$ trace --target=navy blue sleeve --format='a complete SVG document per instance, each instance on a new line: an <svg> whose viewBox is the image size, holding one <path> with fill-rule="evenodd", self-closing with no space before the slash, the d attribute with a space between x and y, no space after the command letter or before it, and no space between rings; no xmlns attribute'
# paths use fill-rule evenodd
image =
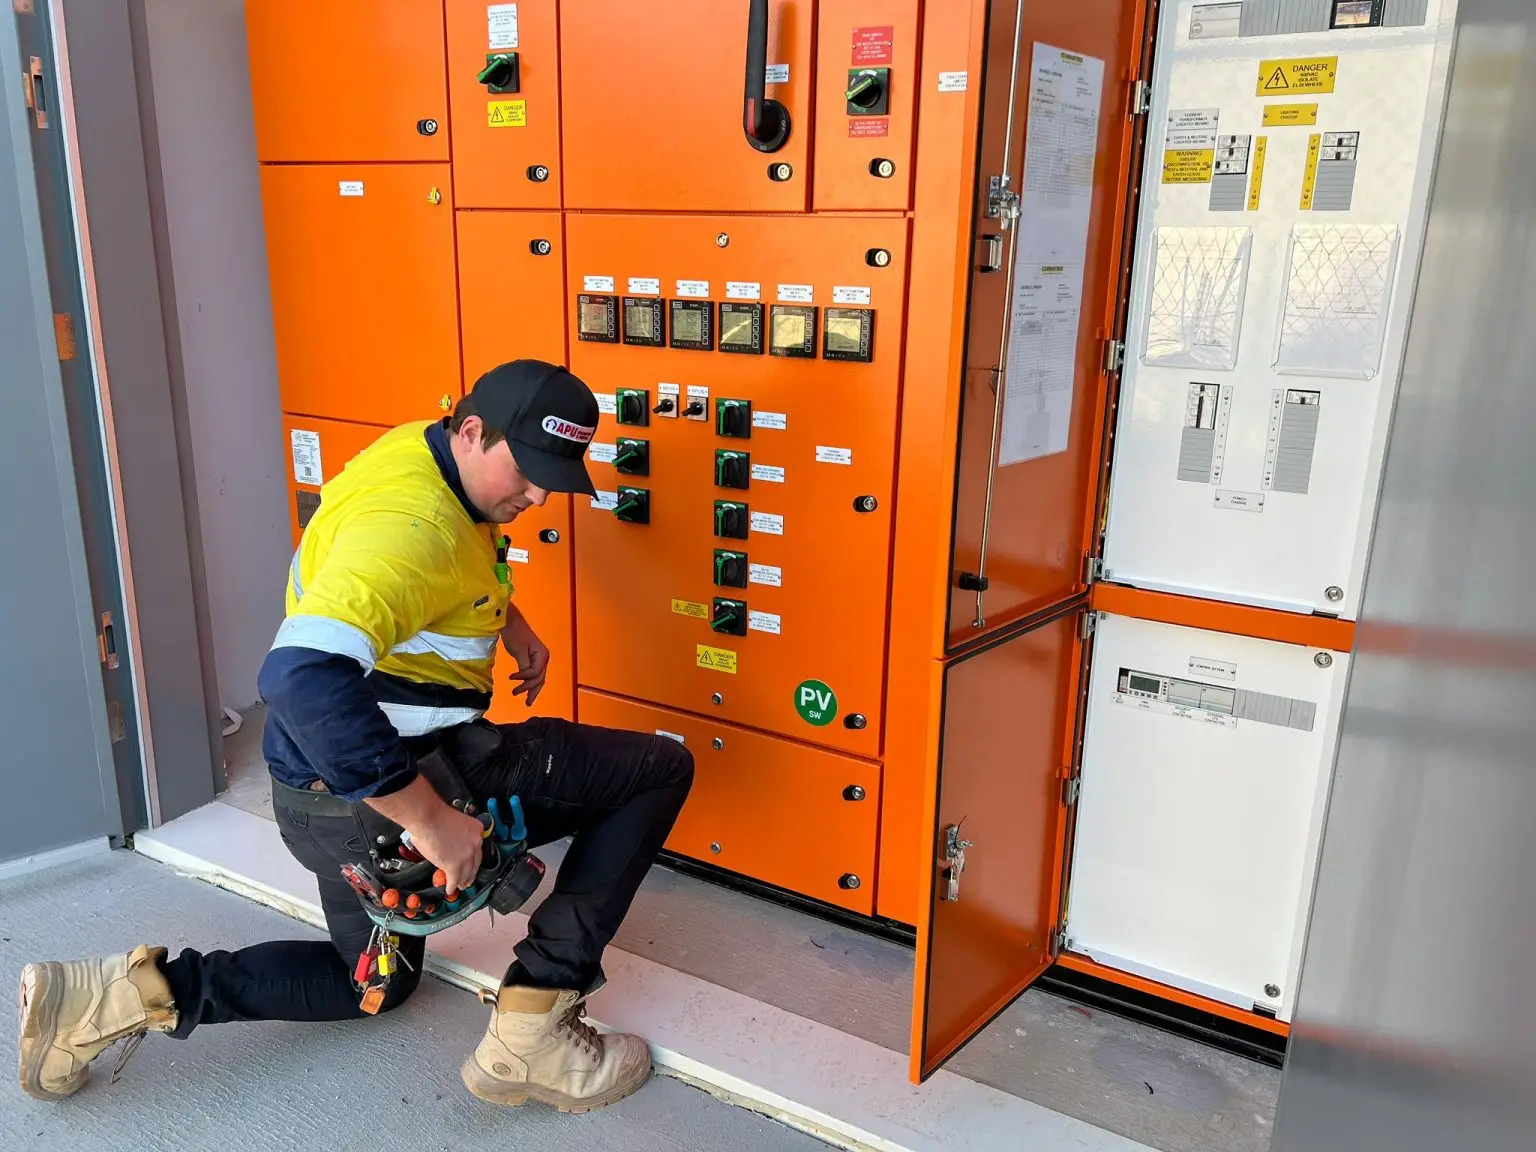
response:
<svg viewBox="0 0 1536 1152"><path fill-rule="evenodd" d="M306 647L278 647L269 652L258 675L258 692L269 708L263 754L279 777L292 781L319 776L335 796L354 802L398 792L417 776L414 763L393 725L379 707L356 660Z"/></svg>

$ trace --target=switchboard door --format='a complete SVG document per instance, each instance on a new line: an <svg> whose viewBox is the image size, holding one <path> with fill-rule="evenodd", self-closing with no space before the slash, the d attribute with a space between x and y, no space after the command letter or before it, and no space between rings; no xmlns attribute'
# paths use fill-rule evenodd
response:
<svg viewBox="0 0 1536 1152"><path fill-rule="evenodd" d="M532 358L565 365L567 352L563 223L559 212L461 211L457 214L457 230L464 385L466 394L482 374L500 364L517 359Z"/></svg>
<svg viewBox="0 0 1536 1152"><path fill-rule="evenodd" d="M911 206L918 84L919 0L821 0L818 13L816 97L817 139L813 196L815 210L906 210Z"/></svg>
<svg viewBox="0 0 1536 1152"><path fill-rule="evenodd" d="M325 0L324 4L291 0L245 0L245 13L258 158L263 163L324 162L447 161L449 157L448 104L444 62L443 0Z"/></svg>
<svg viewBox="0 0 1536 1152"><path fill-rule="evenodd" d="M1124 219L1139 120L1128 115L1133 80L1142 70L1147 0L1083 0L1070 4L1024 4L1015 43L1013 5L995 5L991 13L976 229L979 271L973 276L967 366L963 398L949 638L954 647L1082 588L1098 481L1106 391L1105 343L1116 325ZM1005 173L1009 183L994 197L991 178ZM1017 221L1008 222L1010 196L1016 196Z"/></svg>
<svg viewBox="0 0 1536 1152"><path fill-rule="evenodd" d="M572 569L571 497L562 494L552 495L544 506L530 508L503 529L510 541L507 555L515 605L551 652L544 688L530 708L525 694L513 695L519 683L508 679L517 664L500 645L497 650L496 686L489 718L499 723L514 723L533 715L574 719L575 663Z"/></svg>
<svg viewBox="0 0 1536 1152"><path fill-rule="evenodd" d="M448 5L448 63L456 201L461 208L559 208L561 203L559 51L556 0L523 0L516 4L469 2Z"/></svg>
<svg viewBox="0 0 1536 1152"><path fill-rule="evenodd" d="M941 752L927 780L929 869L925 913L919 924L911 1060L911 1078L920 1083L1006 1008L1054 961L1066 812L1063 784L1070 755L1080 659L1081 608L1074 607L935 668L933 690L942 710Z"/></svg>
<svg viewBox="0 0 1536 1152"><path fill-rule="evenodd" d="M892 524L892 500L908 224L900 218L582 215L567 216L571 367L597 394L602 416L588 455L598 498L576 500L578 623L582 685L708 715L871 758L880 755Z"/></svg>
<svg viewBox="0 0 1536 1152"><path fill-rule="evenodd" d="M286 415L283 420L286 450L289 460L287 483L289 491L288 510L293 541L296 549L303 532L319 506L322 486L341 472L349 462L387 430L381 426Z"/></svg>
<svg viewBox="0 0 1536 1152"><path fill-rule="evenodd" d="M447 165L402 164L264 166L261 173L279 382L284 412L383 425L435 418L451 408L461 391L451 174Z"/></svg>
<svg viewBox="0 0 1536 1152"><path fill-rule="evenodd" d="M813 0L669 0L667 4L615 3L611 0L563 0L560 16L565 207L569 208L689 211L804 211L809 193L814 14Z"/></svg>

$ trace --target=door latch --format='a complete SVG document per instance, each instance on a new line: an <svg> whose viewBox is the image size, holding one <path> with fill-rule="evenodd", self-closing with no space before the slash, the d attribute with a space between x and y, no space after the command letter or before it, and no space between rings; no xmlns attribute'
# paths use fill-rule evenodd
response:
<svg viewBox="0 0 1536 1152"><path fill-rule="evenodd" d="M944 885L942 896L946 902L958 902L960 889L960 879L965 867L965 854L968 849L974 846L971 842L960 837L959 825L948 825L944 830L944 843L943 856L940 862L941 875Z"/></svg>

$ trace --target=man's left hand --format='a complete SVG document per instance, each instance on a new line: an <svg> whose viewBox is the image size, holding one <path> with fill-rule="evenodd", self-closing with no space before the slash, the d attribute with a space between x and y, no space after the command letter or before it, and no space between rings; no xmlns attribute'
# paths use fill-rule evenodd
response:
<svg viewBox="0 0 1536 1152"><path fill-rule="evenodd" d="M508 678L519 682L512 695L527 694L526 705L531 708L544 686L551 652L516 608L509 606L509 618L501 633L502 643L507 653L517 662L518 670Z"/></svg>

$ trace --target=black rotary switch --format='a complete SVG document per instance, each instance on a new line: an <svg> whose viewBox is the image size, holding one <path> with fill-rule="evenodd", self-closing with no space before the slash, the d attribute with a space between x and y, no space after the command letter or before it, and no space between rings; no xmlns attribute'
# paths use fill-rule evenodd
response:
<svg viewBox="0 0 1536 1152"><path fill-rule="evenodd" d="M616 394L616 422L622 425L646 425L648 421L648 394L645 390L619 389Z"/></svg>
<svg viewBox="0 0 1536 1152"><path fill-rule="evenodd" d="M619 489L617 503L614 510L617 519L626 523L649 524L649 491L645 489L624 487Z"/></svg>
<svg viewBox="0 0 1536 1152"><path fill-rule="evenodd" d="M749 454L727 450L717 450L715 456L715 482L718 487L745 489L749 488L750 468L750 459Z"/></svg>
<svg viewBox="0 0 1536 1152"><path fill-rule="evenodd" d="M614 464L617 471L624 474L644 476L649 474L649 442L645 440L622 438L617 441Z"/></svg>
<svg viewBox="0 0 1536 1152"><path fill-rule="evenodd" d="M716 548L714 555L714 583L721 587L746 588L748 581L748 559L745 553Z"/></svg>
<svg viewBox="0 0 1536 1152"><path fill-rule="evenodd" d="M735 438L749 438L751 433L751 401L735 399L719 399L716 403L716 429L718 435Z"/></svg>
<svg viewBox="0 0 1536 1152"><path fill-rule="evenodd" d="M850 70L845 91L848 115L876 115L889 113L889 71L886 67Z"/></svg>
<svg viewBox="0 0 1536 1152"><path fill-rule="evenodd" d="M750 520L747 505L731 501L715 501L715 535L720 538L735 539L747 539Z"/></svg>
<svg viewBox="0 0 1536 1152"><path fill-rule="evenodd" d="M520 91L520 69L518 53L499 52L487 54L486 65L478 75L477 81L486 86L490 93L516 93Z"/></svg>
<svg viewBox="0 0 1536 1152"><path fill-rule="evenodd" d="M688 405L682 414L686 417L700 417L704 415L706 406L704 402L699 400L692 400Z"/></svg>
<svg viewBox="0 0 1536 1152"><path fill-rule="evenodd" d="M662 396L657 405L652 408L652 412L656 414L663 415L669 414L674 412L676 408L676 401L671 395Z"/></svg>
<svg viewBox="0 0 1536 1152"><path fill-rule="evenodd" d="M748 612L746 602L716 597L713 601L713 610L710 624L713 631L723 634L738 636L745 636L747 632Z"/></svg>

